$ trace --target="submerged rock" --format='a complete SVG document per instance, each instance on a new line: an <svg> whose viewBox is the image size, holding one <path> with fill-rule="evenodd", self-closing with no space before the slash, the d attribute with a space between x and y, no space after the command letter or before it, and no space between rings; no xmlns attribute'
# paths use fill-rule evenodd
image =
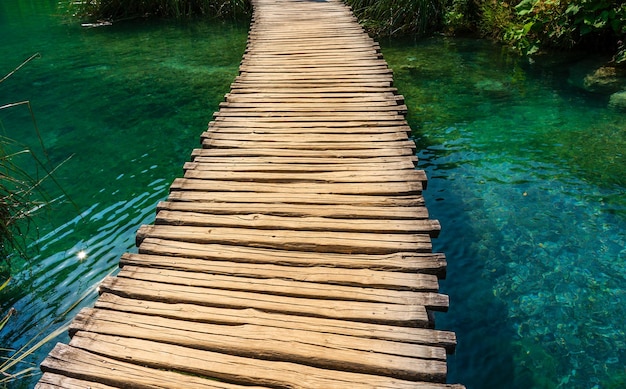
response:
<svg viewBox="0 0 626 389"><path fill-rule="evenodd" d="M609 106L613 108L621 110L626 111L626 90L625 90L618 92L611 95L609 101Z"/></svg>
<svg viewBox="0 0 626 389"><path fill-rule="evenodd" d="M587 60L578 63L570 68L570 74L569 83L588 92L608 94L614 93L622 90L626 90L626 69L607 65L606 61L598 60Z"/></svg>
<svg viewBox="0 0 626 389"><path fill-rule="evenodd" d="M510 90L505 83L498 81L499 80L484 79L474 83L474 88L482 94L489 96L496 97L503 97L507 96L511 94Z"/></svg>

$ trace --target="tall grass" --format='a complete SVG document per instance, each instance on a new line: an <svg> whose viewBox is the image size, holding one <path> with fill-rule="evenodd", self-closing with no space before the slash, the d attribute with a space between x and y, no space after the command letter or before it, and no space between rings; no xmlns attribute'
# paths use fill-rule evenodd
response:
<svg viewBox="0 0 626 389"><path fill-rule="evenodd" d="M16 254L26 258L26 241L27 231L30 225L29 221L32 214L46 203L45 193L41 188L42 182L50 175L43 162L29 149L8 138L0 136L0 275L0 281L3 285L2 290L11 274L11 260ZM34 127L44 151L42 139L29 101L21 101L0 105L0 111L11 109L27 108L30 113ZM21 159L25 156L30 157L36 166L36 171L43 170L44 174L39 178L39 174L34 175L26 171L15 161ZM0 84L9 79L12 75L29 62L41 56L36 54L26 60L12 71L0 79Z"/></svg>
<svg viewBox="0 0 626 389"><path fill-rule="evenodd" d="M413 35L420 36L431 34L441 28L446 0L344 0L352 9L355 15L370 33L378 37L401 36Z"/></svg>
<svg viewBox="0 0 626 389"><path fill-rule="evenodd" d="M43 186L44 181L51 180L66 195L53 174L62 164L58 165L54 168L50 167L46 150L30 102L26 100L0 105L0 110L27 109L29 113L41 147L43 158L28 147L8 138L0 136L0 293L10 285L13 261L17 256L28 262L31 233L29 234L35 213L52 202ZM38 366L26 361L30 355L68 329L68 323L46 335L52 325L57 325L58 318L18 350L5 349L0 344L0 388L6 387L17 380L40 374ZM28 58L13 70L0 79L0 85L32 60L41 57L38 53ZM18 314L14 307L0 315L0 333L14 315ZM66 313L73 309L88 296L86 292ZM25 161L29 165L29 169L22 167ZM1 120L0 129L4 129ZM94 293L93 289L87 292Z"/></svg>
<svg viewBox="0 0 626 389"><path fill-rule="evenodd" d="M249 0L90 0L76 1L72 0L67 3L72 14L80 18L94 21L99 20L114 21L144 17L183 18L198 16L208 16L224 18L239 18L246 17L251 14L251 6Z"/></svg>

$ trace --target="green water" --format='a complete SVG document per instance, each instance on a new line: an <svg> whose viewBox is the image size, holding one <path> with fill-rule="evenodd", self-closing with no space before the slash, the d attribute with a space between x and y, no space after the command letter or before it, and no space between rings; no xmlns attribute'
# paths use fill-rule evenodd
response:
<svg viewBox="0 0 626 389"><path fill-rule="evenodd" d="M626 152L626 114L607 108L608 96L589 94L569 85L570 67L576 59L560 56L527 61L518 58L485 41L437 38L415 43L387 44L383 51L394 72L397 85L406 97L421 165L429 174L429 188L425 195L431 215L441 221L443 231L434 248L447 254L449 266L448 279L442 282L442 290L451 296L450 312L437 317L439 328L455 330L459 339L457 353L449 359L449 381L464 383L470 388L626 388Z"/></svg>
<svg viewBox="0 0 626 389"><path fill-rule="evenodd" d="M500 48L481 41L437 38L416 43L383 43L385 57L394 69L397 85L406 98L422 167L429 172L429 189L425 194L431 214L442 222L443 232L435 242L436 250L446 252L450 267L441 289L451 297L450 312L437 316L437 327L456 331L459 343L456 354L449 358L449 380L475 388L626 388L625 294L626 290L626 156L626 124L624 114L607 109L608 97L586 94L568 84L568 64L559 57L531 64L506 54ZM48 183L53 204L40 213L32 230L34 259L0 297L2 313L14 306L18 312L0 334L3 347L19 348L32 338L38 339L64 324L82 307L94 302L96 284L116 268L120 254L134 250L134 235L139 225L153 221L156 202L164 198L171 181L182 174L182 167L236 74L245 44L247 25L202 22L174 23L141 21L99 29L83 29L59 16L55 1L3 0L0 4L0 74L4 75L36 51L42 55L0 86L0 105L30 99L53 167L60 166L55 174L65 193ZM20 107L0 111L3 133L42 154L28 111ZM57 341L69 340L63 334L26 360L37 365ZM37 376L9 386L31 387ZM73 304L83 296L87 296L77 307Z"/></svg>
<svg viewBox="0 0 626 389"><path fill-rule="evenodd" d="M18 313L1 333L1 347L18 349L31 339L39 339L65 323L83 306L91 304L96 297L95 286L107 274L115 270L121 253L134 250L134 235L139 225L153 222L157 202L165 197L173 178L182 175L182 167L194 147L198 147L200 136L236 75L247 37L247 23L194 22L178 23L137 21L104 28L84 29L75 21L68 23L53 1L3 0L0 4L0 72L3 76L37 51L42 57L31 62L0 86L0 104L30 100L49 156L49 165L58 167L55 176L63 191L49 181L47 187L54 204L42 210L30 231L35 242L31 263L0 296L1 312L15 306ZM29 147L44 159L28 110L21 106L0 111L1 134L19 141L18 149ZM68 341L64 334L27 359L27 363L38 364L57 341ZM37 377L8 385L12 387L30 387ZM33 165L27 157L17 161L29 170ZM77 308L72 305L86 293L86 298ZM82 260L77 254L82 251L87 255Z"/></svg>

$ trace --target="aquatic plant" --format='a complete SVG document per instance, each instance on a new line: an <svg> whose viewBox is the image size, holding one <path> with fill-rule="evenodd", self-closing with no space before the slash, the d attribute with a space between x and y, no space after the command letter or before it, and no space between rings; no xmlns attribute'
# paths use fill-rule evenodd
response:
<svg viewBox="0 0 626 389"><path fill-rule="evenodd" d="M419 0L415 1L397 0L344 0L351 7L355 15L370 33L379 37L386 36L423 35L429 34L441 27L443 19L445 0Z"/></svg>
<svg viewBox="0 0 626 389"><path fill-rule="evenodd" d="M10 277L12 252L25 253L25 245L22 239L25 235L24 227L28 228L28 223L23 223L43 204L34 197L41 193L40 189L42 180L32 176L14 162L16 158L22 155L30 155L37 165L43 167L45 166L30 149L26 148L16 151L8 151L13 148L16 142L1 136L0 141L0 254L2 258L0 265L0 276L5 280ZM40 142L41 138L29 100L1 105L0 110L22 106L26 106L29 111ZM36 54L26 60L16 68L1 79L0 83L5 81L21 68L34 59L41 56ZM48 177L49 173L43 176Z"/></svg>
<svg viewBox="0 0 626 389"><path fill-rule="evenodd" d="M12 279L12 259L17 256L28 261L28 232L33 214L51 201L46 197L46 191L42 189L42 183L49 178L56 182L52 176L54 169L49 169L46 165L32 150L5 137L0 137L0 253L1 257L0 262L0 292L6 289ZM42 346L60 334L58 329L29 347L35 341L33 339L17 351L0 349L3 353L12 352L10 356L3 358L0 364L0 385L4 385L17 379L27 377L38 373L39 369L35 366L30 365L22 367L26 358ZM43 142L30 102L29 100L10 103L0 106L0 110L10 109L23 106L27 107L44 154L47 156ZM30 173L15 161L22 156L27 156L36 164L36 175ZM12 71L0 79L0 83L4 82L29 62L41 56L37 53L28 58ZM0 331L2 331L12 317L16 314L16 310L12 306L0 320ZM41 178L38 171L43 171ZM61 331L65 331L66 327L62 327Z"/></svg>

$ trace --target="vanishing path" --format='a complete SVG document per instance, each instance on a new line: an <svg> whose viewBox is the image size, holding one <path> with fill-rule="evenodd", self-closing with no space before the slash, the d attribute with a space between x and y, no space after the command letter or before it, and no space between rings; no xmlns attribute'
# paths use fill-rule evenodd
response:
<svg viewBox="0 0 626 389"><path fill-rule="evenodd" d="M37 388L262 388L462 388L462 385L446 385L446 356L456 345L455 333L435 330L431 311L446 311L449 298L438 293L438 279L445 274L445 256L432 253L431 238L439 232L439 222L429 219L421 192L427 181L424 173L415 169L414 143L409 139L403 100L392 86L392 73L381 56L378 46L358 25L349 9L339 0L254 0L254 17L241 70L222 106L202 138L202 149L194 150L183 177L174 181L168 199L159 205L155 225L143 226L137 234L138 254L123 254L120 274L103 281L95 307L81 310L70 327L70 345L58 344L42 364L43 376Z"/></svg>

